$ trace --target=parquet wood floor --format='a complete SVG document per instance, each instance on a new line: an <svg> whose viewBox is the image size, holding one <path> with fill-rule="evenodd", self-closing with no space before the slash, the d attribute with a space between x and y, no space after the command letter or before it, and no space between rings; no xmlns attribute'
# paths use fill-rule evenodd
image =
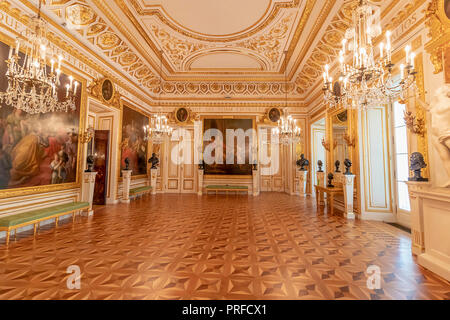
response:
<svg viewBox="0 0 450 320"><path fill-rule="evenodd" d="M69 219L56 228L52 225L43 227L35 239L30 231L19 234L15 243L13 236L9 249L0 243L0 299L450 299L450 284L417 265L411 253L409 235L382 223L363 221L348 221L340 217L316 212L314 200L268 192L258 197L237 196L155 195L124 205L108 206L98 209L93 217L77 217L75 224ZM369 265L379 265L382 274L381 289L369 290L366 285L366 270ZM66 281L69 276L66 269L72 265L79 265L81 272L81 289L67 289Z"/></svg>

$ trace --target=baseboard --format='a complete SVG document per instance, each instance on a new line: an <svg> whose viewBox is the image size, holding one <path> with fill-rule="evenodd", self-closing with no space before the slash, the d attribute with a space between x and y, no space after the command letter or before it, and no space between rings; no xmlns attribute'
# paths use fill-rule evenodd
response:
<svg viewBox="0 0 450 320"><path fill-rule="evenodd" d="M450 281L450 264L449 264L426 253L425 253L418 255L418 263L425 268L430 270L448 281Z"/></svg>
<svg viewBox="0 0 450 320"><path fill-rule="evenodd" d="M394 214L389 212L365 212L360 215L360 218L363 220L382 221L385 222L397 222L397 220Z"/></svg>

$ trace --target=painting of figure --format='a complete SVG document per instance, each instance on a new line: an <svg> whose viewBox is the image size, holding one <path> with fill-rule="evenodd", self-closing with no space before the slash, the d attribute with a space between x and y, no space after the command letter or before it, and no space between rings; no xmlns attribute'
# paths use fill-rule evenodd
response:
<svg viewBox="0 0 450 320"><path fill-rule="evenodd" d="M78 137L80 117L81 95L81 90L77 89L76 109L65 112L52 112L41 114L29 114L10 105L2 104L0 108L0 186L1 190L73 183L77 181L78 148L79 149ZM0 61L6 61L10 47L5 44L0 43ZM0 90L5 91L7 87L7 77L0 77ZM0 74L6 74L6 63L0 63ZM57 92L59 97L65 97L65 90L62 85ZM60 79L63 84L69 82L68 76L63 74Z"/></svg>
<svg viewBox="0 0 450 320"><path fill-rule="evenodd" d="M208 141L204 141L204 147L209 146L208 150L212 150L211 157L216 160L212 163L205 162L205 174L212 175L252 175L252 168L250 156L251 144L250 137L245 137L245 144L239 145L237 138L234 138L234 148L227 155L227 128L234 131L241 129L245 132L251 132L247 130L254 128L252 119L204 119L204 137L209 137L205 133L210 129L216 129L222 133L222 139L213 135ZM238 155L244 155L243 160L239 161ZM218 159L222 159L223 163L219 163ZM216 152L220 152L222 154L216 154Z"/></svg>
<svg viewBox="0 0 450 320"><path fill-rule="evenodd" d="M450 19L450 0L445 0L444 5L444 7L445 13L448 19Z"/></svg>
<svg viewBox="0 0 450 320"><path fill-rule="evenodd" d="M122 130L121 151L121 170L126 167L125 160L127 157L129 160L129 169L132 170L132 175L143 175L147 174L147 141L144 140L145 135L144 126L149 124L149 118L143 114L124 105L123 110Z"/></svg>

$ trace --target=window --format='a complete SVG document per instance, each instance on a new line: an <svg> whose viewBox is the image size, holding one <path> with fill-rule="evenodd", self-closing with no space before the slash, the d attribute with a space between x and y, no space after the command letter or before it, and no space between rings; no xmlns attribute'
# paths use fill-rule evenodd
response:
<svg viewBox="0 0 450 320"><path fill-rule="evenodd" d="M408 148L407 133L407 129L404 120L404 112L406 109L406 105L395 102L393 107L394 121L394 155L396 175L395 175L397 195L397 199L398 209L406 211L410 211L410 203L408 191L408 188L405 182L408 180L409 174Z"/></svg>

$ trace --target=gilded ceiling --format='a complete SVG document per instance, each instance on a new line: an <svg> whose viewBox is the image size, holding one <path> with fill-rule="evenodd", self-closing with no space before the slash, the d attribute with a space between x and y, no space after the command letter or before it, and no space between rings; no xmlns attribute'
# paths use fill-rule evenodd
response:
<svg viewBox="0 0 450 320"><path fill-rule="evenodd" d="M338 53L344 32L350 21L354 0L138 0L46 0L45 9L49 16L66 22L68 29L104 56L143 88L149 89L151 94L163 96L167 99L200 99L211 98L218 99L229 96L246 99L258 99L262 97L282 100L288 91L290 99L304 100L311 91L319 85L323 65L334 60ZM378 4L385 15L399 0L380 1L371 1ZM163 75L163 84L159 84L159 74ZM290 82L285 86L285 74ZM162 70L159 64L162 51Z"/></svg>

